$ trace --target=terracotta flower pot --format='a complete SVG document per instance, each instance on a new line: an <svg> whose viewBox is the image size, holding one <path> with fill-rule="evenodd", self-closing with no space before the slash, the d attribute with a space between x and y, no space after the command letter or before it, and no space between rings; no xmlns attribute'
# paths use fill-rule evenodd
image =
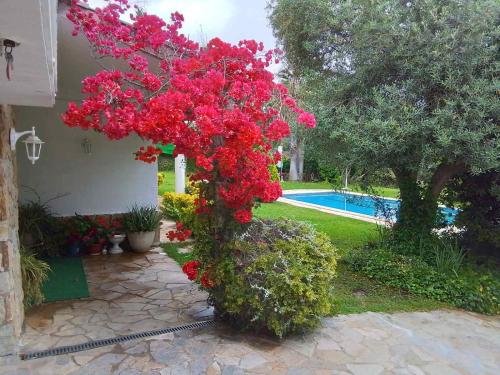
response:
<svg viewBox="0 0 500 375"><path fill-rule="evenodd" d="M140 252L140 253L149 251L151 249L155 236L155 231L148 232L131 232L127 233L128 240L132 249L136 252Z"/></svg>
<svg viewBox="0 0 500 375"><path fill-rule="evenodd" d="M87 247L87 254L90 255L99 255L102 253L103 245L98 243L96 244L92 244Z"/></svg>

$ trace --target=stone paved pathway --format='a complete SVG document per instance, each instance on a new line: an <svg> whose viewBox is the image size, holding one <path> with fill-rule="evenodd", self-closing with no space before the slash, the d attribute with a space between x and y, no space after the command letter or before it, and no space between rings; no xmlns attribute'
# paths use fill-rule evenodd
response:
<svg viewBox="0 0 500 375"><path fill-rule="evenodd" d="M269 338L237 333L223 326L190 332L164 335L67 355L27 361L21 361L14 357L0 359L0 375L91 374L137 375L198 374L346 374L363 375L392 374L434 375L461 374L500 374L500 319L458 311L436 311L432 312L387 314L371 313L326 318L321 327L309 335L289 338L281 342ZM176 262L158 252L151 252L145 255L124 254L123 256L86 258L85 263L91 294L91 298L74 301L47 304L31 311L27 317L22 351L79 343L89 340L172 326L192 321L208 313L205 294L199 291L185 278Z"/></svg>

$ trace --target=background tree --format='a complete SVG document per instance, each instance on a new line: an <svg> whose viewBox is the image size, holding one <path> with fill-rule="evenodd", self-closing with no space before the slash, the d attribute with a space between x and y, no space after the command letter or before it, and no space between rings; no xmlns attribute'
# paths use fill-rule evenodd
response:
<svg viewBox="0 0 500 375"><path fill-rule="evenodd" d="M304 172L305 140L305 132L302 126L301 126L294 121L295 116L294 116L293 112L285 111L284 116L287 120L290 126L290 135L288 138L288 153L289 157L288 180L293 181L302 181ZM300 97L301 86L300 77L296 76L290 69L284 68L279 74L279 76L289 91L291 96L295 98Z"/></svg>
<svg viewBox="0 0 500 375"><path fill-rule="evenodd" d="M498 78L499 4L492 0L417 0L411 1L365 0L340 1L334 0L275 0L270 7L270 18L277 37L286 53L288 63L306 78L316 94L313 102L319 123L313 140L324 153L335 153L352 164L367 171L389 168L394 172L402 200L397 228L415 236L428 234L437 221L437 207L440 194L452 176L466 172L476 173L496 167L500 164Z"/></svg>

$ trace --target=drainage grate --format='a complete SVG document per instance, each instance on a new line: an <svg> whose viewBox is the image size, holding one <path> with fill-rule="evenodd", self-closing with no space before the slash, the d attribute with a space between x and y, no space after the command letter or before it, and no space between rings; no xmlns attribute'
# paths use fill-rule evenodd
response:
<svg viewBox="0 0 500 375"><path fill-rule="evenodd" d="M215 323L212 319L207 321L196 322L180 326L160 329L112 338L90 341L85 343L68 346L63 346L41 351L24 353L20 354L20 358L23 360L28 360L77 352L84 351L100 347L112 345L123 342L161 335L161 334L178 332L186 330L191 330L211 326Z"/></svg>

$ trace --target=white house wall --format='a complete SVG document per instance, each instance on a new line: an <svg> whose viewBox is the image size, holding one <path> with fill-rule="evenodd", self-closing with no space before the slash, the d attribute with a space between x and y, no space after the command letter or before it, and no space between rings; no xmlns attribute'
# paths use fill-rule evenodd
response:
<svg viewBox="0 0 500 375"><path fill-rule="evenodd" d="M30 0L0 0L0 38L11 39L20 44L12 50L14 61L14 69L11 81L7 80L5 70L5 56L0 56L0 103L5 104L40 106L48 107L53 106L57 79L56 42L57 24L56 20L57 0L43 0L38 1Z"/></svg>
<svg viewBox="0 0 500 375"><path fill-rule="evenodd" d="M18 144L17 151L20 202L36 199L31 188L40 195L42 202L51 200L49 204L55 213L61 216L73 215L75 212L81 214L102 214L123 213L133 204L156 204L157 200L156 164L151 165L134 160L133 152L144 143L136 136L119 141L109 141L104 136L93 131L85 131L63 125L59 115L65 110L67 103L58 99L53 109L46 109L30 107L16 107L15 112L17 126L23 130L35 125L37 134L45 143L42 148L40 159L33 166L27 158L23 143ZM89 138L92 150L91 154L86 154L82 146L83 138ZM53 200L57 195L62 197Z"/></svg>
<svg viewBox="0 0 500 375"><path fill-rule="evenodd" d="M24 144L20 142L17 147L18 173L21 202L37 198L27 187L35 189L43 202L60 195L65 195L49 202L51 207L59 216L72 215L76 212L82 214L100 214L123 213L133 204L157 204L157 166L134 160L134 153L143 143L136 135L119 141L109 141L105 136L92 131L84 131L78 128L69 128L62 123L60 116L65 110L69 101L81 101L81 80L87 76L102 70L91 56L88 43L84 38L71 36L72 24L65 18L66 8L65 3L59 3L58 20L58 86L55 106L51 108L15 107L17 130L26 130L35 125L37 134L45 143L42 148L40 159L33 166L27 159ZM85 137L90 140L92 151L91 155L85 154L81 144Z"/></svg>

